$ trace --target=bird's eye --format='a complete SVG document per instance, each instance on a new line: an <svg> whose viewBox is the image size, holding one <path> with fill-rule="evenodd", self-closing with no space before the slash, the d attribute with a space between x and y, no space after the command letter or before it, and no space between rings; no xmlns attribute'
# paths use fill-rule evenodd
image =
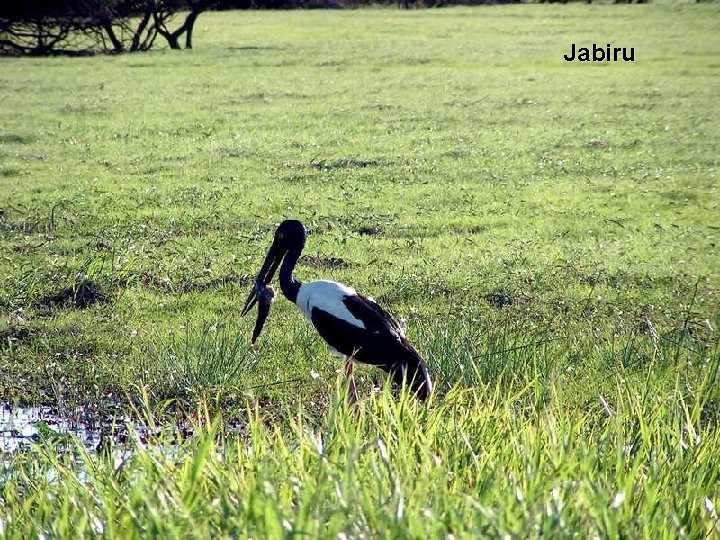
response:
<svg viewBox="0 0 720 540"><path fill-rule="evenodd" d="M284 234L282 233L278 233L278 237L279 239L283 239L284 238Z"/></svg>

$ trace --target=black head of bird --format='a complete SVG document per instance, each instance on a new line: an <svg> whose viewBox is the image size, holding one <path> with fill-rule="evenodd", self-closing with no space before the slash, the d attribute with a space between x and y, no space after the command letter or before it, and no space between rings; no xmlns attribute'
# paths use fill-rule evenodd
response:
<svg viewBox="0 0 720 540"><path fill-rule="evenodd" d="M271 304L276 294L273 288L269 286L282 260L291 249L297 250L299 254L304 246L306 235L304 226L299 220L286 220L279 225L274 235L274 239L269 249L264 262L256 277L254 285L240 315L244 316L258 303L258 314L252 338L252 344L256 341L260 334L269 315Z"/></svg>

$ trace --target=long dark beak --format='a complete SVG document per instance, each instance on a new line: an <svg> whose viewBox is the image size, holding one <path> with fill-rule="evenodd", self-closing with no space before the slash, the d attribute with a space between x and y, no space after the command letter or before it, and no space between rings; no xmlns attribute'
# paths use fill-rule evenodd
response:
<svg viewBox="0 0 720 540"><path fill-rule="evenodd" d="M259 336L269 315L271 305L275 295L275 292L269 284L272 280L286 252L278 248L274 241L269 249L262 266L256 278L255 283L248 297L241 313L241 317L245 315L258 303L258 313L252 336L251 341L254 344Z"/></svg>
<svg viewBox="0 0 720 540"><path fill-rule="evenodd" d="M264 262L256 278L254 286L248 297L241 313L241 317L245 316L254 306L260 298L263 290L271 281L282 259L284 253L279 250L273 242L267 254Z"/></svg>
<svg viewBox="0 0 720 540"><path fill-rule="evenodd" d="M248 297L241 313L241 317L244 317L257 302L257 298L254 287Z"/></svg>
<svg viewBox="0 0 720 540"><path fill-rule="evenodd" d="M260 292L259 299L257 296L258 306L258 314L251 340L253 344L255 343L260 334L269 314L271 305L275 294L273 289L269 285Z"/></svg>

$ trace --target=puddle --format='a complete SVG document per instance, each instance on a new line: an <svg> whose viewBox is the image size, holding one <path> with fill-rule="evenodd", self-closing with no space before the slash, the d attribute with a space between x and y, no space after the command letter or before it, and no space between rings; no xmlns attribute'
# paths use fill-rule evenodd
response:
<svg viewBox="0 0 720 540"><path fill-rule="evenodd" d="M112 420L108 418L99 421L82 419L85 412L82 408L70 412L70 418L62 415L49 406L35 407L15 407L9 404L0 402L0 479L3 474L13 471L10 456L36 445L49 445L58 451L74 450L77 440L91 454L109 452L112 457L115 470L119 470L134 451L129 441L129 431L126 417L122 416ZM177 451L176 443L167 444L161 442L154 445L169 457ZM131 424L141 442L146 445L150 430L143 428L136 424ZM87 471L80 463L77 472L79 478L83 481L88 480ZM52 467L44 473L51 479L57 478L57 471ZM67 446L63 443L70 442L71 436L74 440Z"/></svg>
<svg viewBox="0 0 720 540"><path fill-rule="evenodd" d="M89 450L96 450L102 441L103 436L113 433L118 425L122 425L122 421L111 422L89 423L61 416L50 407L14 407L8 404L0 404L0 453L13 453L34 443L39 443L44 441L61 440L68 435L73 435Z"/></svg>
<svg viewBox="0 0 720 540"><path fill-rule="evenodd" d="M11 404L0 402L0 455L18 452L35 444L54 443L62 443L72 436L90 452L100 452L112 448L114 453L118 449L131 447L130 438L137 438L141 444L149 444L165 446L171 448L194 435L196 430L191 417L182 413L174 414L152 421L152 427L140 419L132 419L118 408L111 414L93 416L83 407L60 414L57 409L49 406L33 407L16 407ZM239 433L243 431L246 422L233 418L224 425L228 433Z"/></svg>

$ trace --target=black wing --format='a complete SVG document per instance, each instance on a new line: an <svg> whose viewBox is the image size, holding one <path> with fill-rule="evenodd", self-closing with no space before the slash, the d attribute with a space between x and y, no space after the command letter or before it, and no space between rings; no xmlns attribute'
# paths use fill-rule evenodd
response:
<svg viewBox="0 0 720 540"><path fill-rule="evenodd" d="M326 342L337 351L360 362L376 366L391 374L395 382L402 383L405 377L410 382L411 387L422 400L430 394L431 382L423 359L405 337L403 331L391 315L373 301L361 295L350 295L343 299L344 304L354 317L363 322L365 328L360 328L317 307L312 310L311 317L313 324Z"/></svg>

